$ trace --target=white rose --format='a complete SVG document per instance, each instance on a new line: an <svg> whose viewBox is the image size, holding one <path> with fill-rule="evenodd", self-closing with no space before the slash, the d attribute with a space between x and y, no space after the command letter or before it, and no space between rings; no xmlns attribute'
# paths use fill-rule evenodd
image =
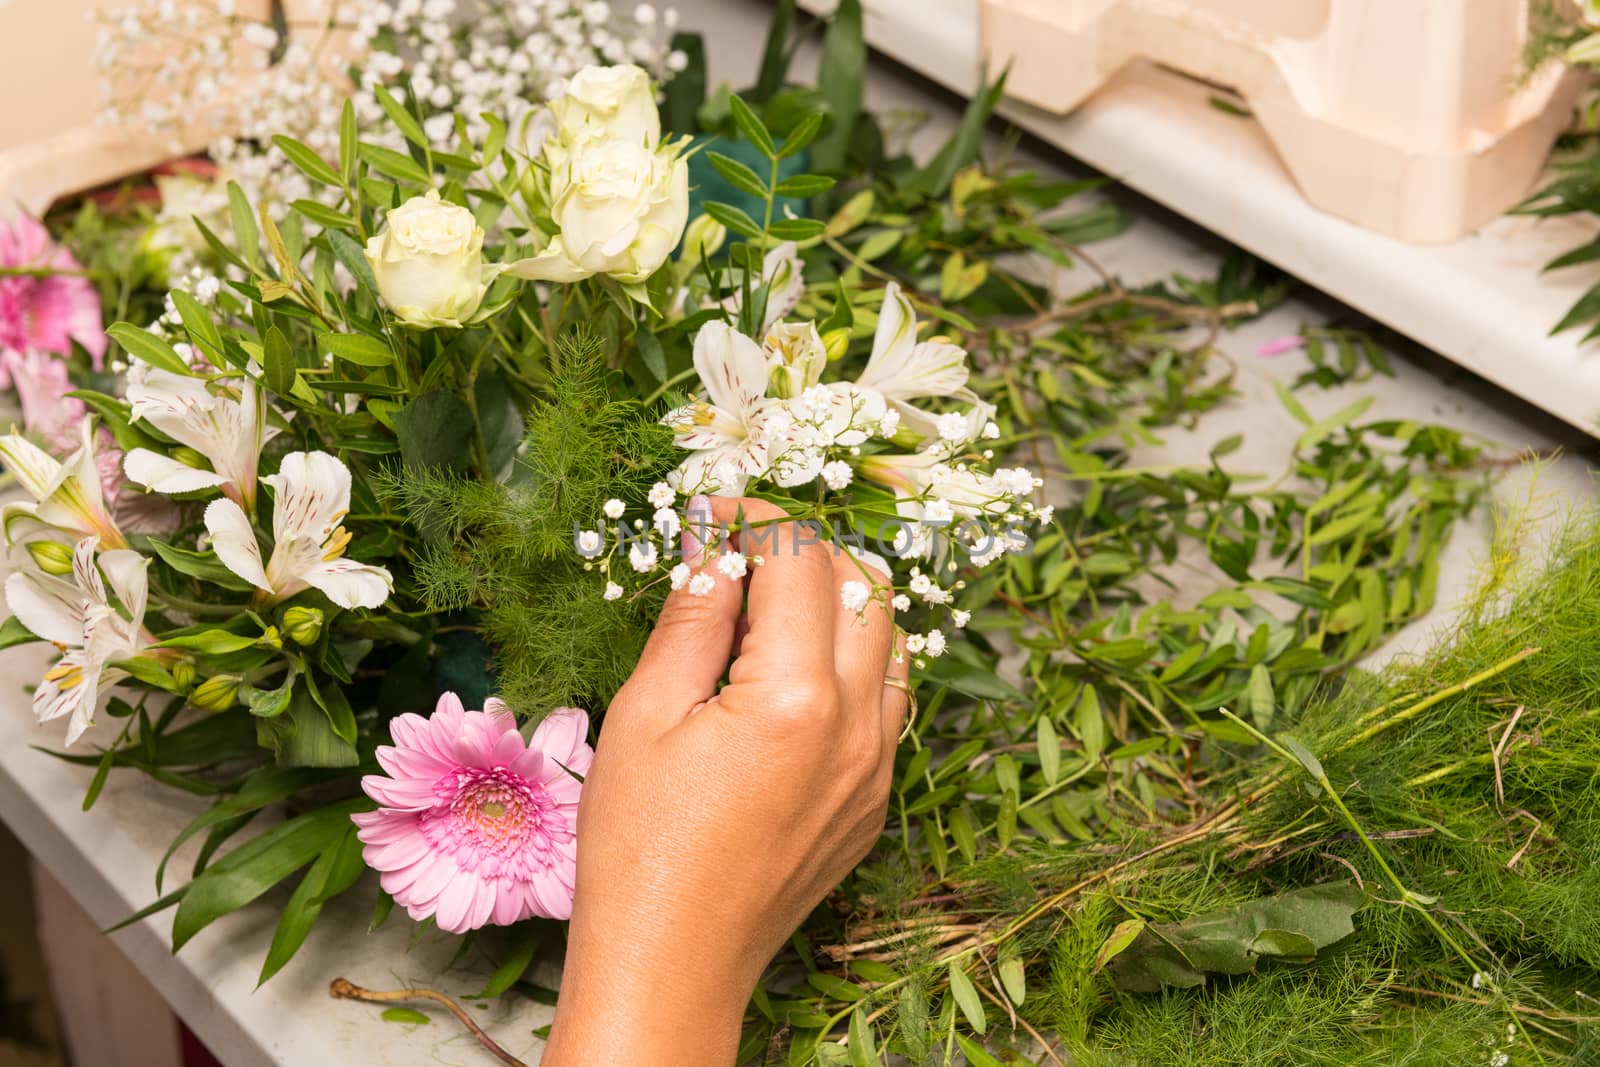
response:
<svg viewBox="0 0 1600 1067"><path fill-rule="evenodd" d="M383 229L368 241L365 254L373 270L383 302L405 322L419 326L459 326L477 310L486 289L481 252L485 233L468 209L441 200L437 191L430 190L425 197L414 197L386 214Z"/></svg>
<svg viewBox="0 0 1600 1067"><path fill-rule="evenodd" d="M635 65L602 66L591 65L578 72L567 84L564 94L550 103L559 135L564 142L574 145L596 140L623 140L647 148L654 148L661 141L660 121L653 87L647 72Z"/></svg>
<svg viewBox="0 0 1600 1067"><path fill-rule="evenodd" d="M548 145L551 215L560 232L539 255L511 263L505 269L514 276L541 281L572 282L597 274L608 274L627 284L643 282L664 263L683 235L688 213L688 165L670 148L651 150L623 139L576 146Z"/></svg>

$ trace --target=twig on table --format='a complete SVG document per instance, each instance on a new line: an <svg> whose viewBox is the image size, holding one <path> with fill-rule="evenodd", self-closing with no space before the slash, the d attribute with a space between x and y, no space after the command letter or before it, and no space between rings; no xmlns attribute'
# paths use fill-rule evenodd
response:
<svg viewBox="0 0 1600 1067"><path fill-rule="evenodd" d="M508 1067L529 1067L525 1062L513 1056L490 1037L455 1000L434 990L422 988L412 988L390 991L374 991L357 986L343 978L335 978L330 985L330 996L336 999L345 999L377 1004L393 1004L416 1000L428 1000L443 1006L461 1023L488 1052Z"/></svg>

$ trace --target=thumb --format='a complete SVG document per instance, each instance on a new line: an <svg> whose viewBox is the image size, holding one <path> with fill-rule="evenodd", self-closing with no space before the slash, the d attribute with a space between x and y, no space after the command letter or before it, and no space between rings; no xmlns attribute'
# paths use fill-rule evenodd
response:
<svg viewBox="0 0 1600 1067"><path fill-rule="evenodd" d="M648 718L664 729L681 720L691 709L716 695L717 685L731 659L736 627L743 603L743 583L719 573L714 564L727 526L737 518L740 501L696 495L688 501L681 532L681 564L687 567L690 579L670 593L635 669L612 705L628 718Z"/></svg>

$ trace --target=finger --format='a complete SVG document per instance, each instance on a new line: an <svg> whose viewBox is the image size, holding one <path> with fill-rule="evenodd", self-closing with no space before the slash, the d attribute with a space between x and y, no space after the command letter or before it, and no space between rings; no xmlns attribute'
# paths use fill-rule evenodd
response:
<svg viewBox="0 0 1600 1067"><path fill-rule="evenodd" d="M734 519L739 501L696 496L689 500L681 532L681 562L688 565L692 573L714 575L709 591L693 580L670 593L638 663L613 705L630 718L647 719L663 730L681 719L690 709L712 697L730 661L743 598L743 583L724 578L707 561L714 556L717 530Z"/></svg>
<svg viewBox="0 0 1600 1067"><path fill-rule="evenodd" d="M910 692L899 685L908 685L910 660L905 648L905 633L897 633L894 638L893 652L888 662L881 703L885 752L885 758L892 762L910 709Z"/></svg>
<svg viewBox="0 0 1600 1067"><path fill-rule="evenodd" d="M839 599L830 549L821 543L814 528L783 520L786 513L772 504L746 499L738 535L740 550L751 558L747 604L748 632L742 637L741 654L730 672L730 683L802 681L813 685L826 681L831 687L835 674L834 655L835 607Z"/></svg>
<svg viewBox="0 0 1600 1067"><path fill-rule="evenodd" d="M883 682L894 635L887 563L871 553L854 554L840 550L834 556L836 579L840 594L835 603L835 656L837 672L854 705L875 710L878 706L877 693ZM868 599L864 605L858 604L864 591Z"/></svg>

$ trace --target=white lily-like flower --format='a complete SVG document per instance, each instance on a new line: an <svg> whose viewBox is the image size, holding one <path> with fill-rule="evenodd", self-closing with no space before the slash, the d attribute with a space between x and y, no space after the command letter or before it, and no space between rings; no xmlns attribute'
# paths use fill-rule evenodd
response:
<svg viewBox="0 0 1600 1067"><path fill-rule="evenodd" d="M215 487L248 510L254 509L258 462L262 446L278 432L265 424L266 411L256 383L245 379L228 379L212 382L135 363L129 372L126 394L133 418L145 421L183 446L193 449L210 462L212 470L195 467L148 449L134 449L125 457L124 468L129 479L161 494L175 494Z"/></svg>
<svg viewBox="0 0 1600 1067"><path fill-rule="evenodd" d="M273 488L273 549L265 565L252 523L239 504L229 498L217 499L207 506L204 517L216 556L235 574L256 586L273 600L283 600L310 586L321 591L335 604L345 608L382 606L393 586L389 571L342 558L351 536L339 523L348 512L352 480L348 468L333 455L321 451L292 453L284 457L277 474L261 479Z"/></svg>
<svg viewBox="0 0 1600 1067"><path fill-rule="evenodd" d="M859 387L878 391L900 415L902 427L922 437L937 437L936 417L909 402L918 398L958 399L977 404L978 397L966 388L968 372L966 351L946 340L917 341L916 313L896 282L887 286L869 361L855 384Z"/></svg>
<svg viewBox="0 0 1600 1067"><path fill-rule="evenodd" d="M147 602L147 558L129 549L109 550L96 556L99 538L92 535L79 540L74 551L72 580L34 571L14 572L5 583L6 602L14 615L31 632L62 647L65 655L46 672L33 697L33 710L40 723L70 714L66 742L70 745L92 724L102 690L128 674L114 664L143 654L154 639L142 626ZM107 594L106 583L117 598L115 605Z"/></svg>
<svg viewBox="0 0 1600 1067"><path fill-rule="evenodd" d="M943 513L946 503L954 516L1004 515L1010 508L1013 495L990 475L978 473L965 466L950 464L941 449L932 448L909 454L877 454L863 458L859 464L860 473L867 479L894 491L898 498L896 508L902 516L920 521L925 518L929 500L943 501L936 510ZM941 516L933 522L948 521Z"/></svg>
<svg viewBox="0 0 1600 1067"><path fill-rule="evenodd" d="M761 347L723 322L708 322L695 337L693 361L707 398L679 407L662 420L675 431L677 445L692 452L675 473L675 487L683 493L707 492L727 496L740 496L750 477L763 473L769 465L769 402L765 394L768 377L767 359Z"/></svg>
<svg viewBox="0 0 1600 1067"><path fill-rule="evenodd" d="M18 483L34 498L33 502L15 502L0 509L0 521L7 544L13 545L22 540L65 533L78 536L94 535L109 548L127 548L127 542L105 502L97 461L95 436L91 418L85 417L81 425L81 445L63 463L17 433L0 436L0 462L15 474Z"/></svg>

